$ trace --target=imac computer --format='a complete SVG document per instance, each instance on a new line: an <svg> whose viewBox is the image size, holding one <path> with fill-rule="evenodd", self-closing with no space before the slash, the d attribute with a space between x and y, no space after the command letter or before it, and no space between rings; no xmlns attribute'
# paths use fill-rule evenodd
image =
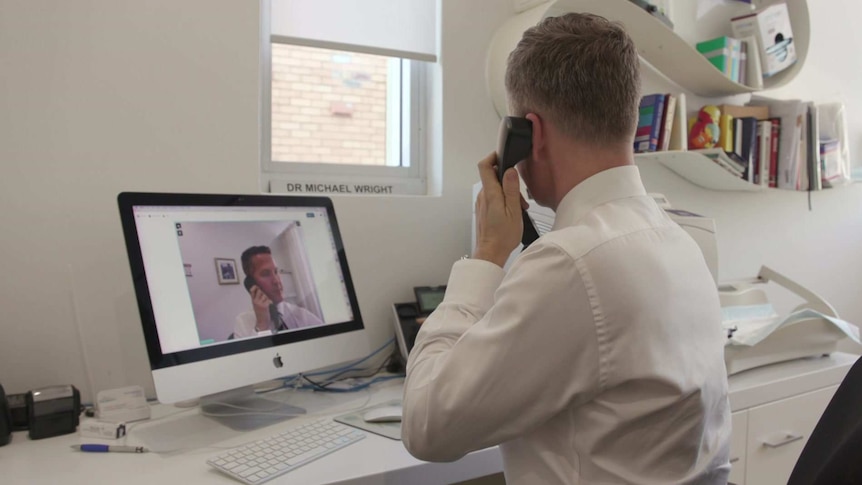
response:
<svg viewBox="0 0 862 485"><path fill-rule="evenodd" d="M273 420L303 411L254 395L252 384L340 364L368 354L368 344L331 199L324 197L134 193L122 193L117 198L154 385L159 401L169 404L201 397L200 406L209 416L250 416L258 409ZM245 420L219 420L240 430L257 426Z"/></svg>

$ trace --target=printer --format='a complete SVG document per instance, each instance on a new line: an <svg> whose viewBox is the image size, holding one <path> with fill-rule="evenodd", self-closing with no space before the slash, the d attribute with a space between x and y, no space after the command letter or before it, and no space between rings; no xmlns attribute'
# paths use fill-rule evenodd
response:
<svg viewBox="0 0 862 485"><path fill-rule="evenodd" d="M729 375L757 367L799 358L826 355L837 350L838 343L845 337L860 343L859 328L842 320L833 307L817 294L798 283L766 266L762 266L756 277L747 280L717 284L722 312L722 325L726 331L727 339L725 343L725 364ZM693 238L702 251L714 279L718 282L718 257L715 220L684 211L673 209L662 194L650 194L659 206ZM763 287L770 282L779 285L804 300L786 316L780 316L769 301Z"/></svg>
<svg viewBox="0 0 862 485"><path fill-rule="evenodd" d="M846 336L859 343L859 331L856 326L840 320L834 308L821 297L793 280L763 265L756 277L747 280L717 285L722 311L722 325L726 331L727 339L725 343L725 364L729 375L757 367L799 358L826 355L837 350L838 343ZM718 283L718 257L715 220L685 211L673 209L667 199L661 194L650 194L659 206L693 238L702 251L714 279ZM770 304L763 286L772 282L795 294L804 300L785 317L781 317Z"/></svg>
<svg viewBox="0 0 862 485"><path fill-rule="evenodd" d="M719 285L719 293L723 316L723 325L727 333L727 341L725 347L725 363L729 375L756 367L799 358L826 355L837 350L838 343L846 337L860 344L859 328L840 319L834 308L817 294L766 266L762 266L757 276L751 280ZM762 286L771 281L805 300L783 318L777 314L767 298Z"/></svg>

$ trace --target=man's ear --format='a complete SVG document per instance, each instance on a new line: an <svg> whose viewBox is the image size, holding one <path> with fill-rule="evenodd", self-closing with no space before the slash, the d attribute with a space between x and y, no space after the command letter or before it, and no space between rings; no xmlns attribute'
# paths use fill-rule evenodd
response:
<svg viewBox="0 0 862 485"><path fill-rule="evenodd" d="M524 117L532 122L532 150L531 155L533 160L538 160L543 158L546 141L546 128L542 119L537 113L529 113Z"/></svg>

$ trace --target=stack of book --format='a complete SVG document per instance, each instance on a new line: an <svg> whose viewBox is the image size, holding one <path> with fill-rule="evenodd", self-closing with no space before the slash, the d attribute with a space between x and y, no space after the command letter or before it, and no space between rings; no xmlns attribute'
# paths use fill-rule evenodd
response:
<svg viewBox="0 0 862 485"><path fill-rule="evenodd" d="M781 128L781 119L770 117L768 106L745 106L721 105L713 108L719 112L719 141L715 149L703 151L705 155L734 175L752 183L766 187L777 187L778 177L778 144Z"/></svg>
<svg viewBox="0 0 862 485"><path fill-rule="evenodd" d="M748 106L722 105L715 107L720 111L719 132L719 142L715 148L700 152L731 173L747 181L761 186L795 190L820 190L823 186L823 161L830 162L830 155L835 149L832 141L825 141L821 144L818 125L819 121L818 108L813 103L796 100L776 100L754 96Z"/></svg>
<svg viewBox="0 0 862 485"><path fill-rule="evenodd" d="M696 49L708 59L717 69L734 82L745 84L747 80L746 64L748 45L739 39L723 36L696 44Z"/></svg>
<svg viewBox="0 0 862 485"><path fill-rule="evenodd" d="M781 129L781 119L770 117L769 108L765 106L746 106L722 105L718 107L720 111L720 134L719 147L726 152L733 163L734 174L752 183L767 187L777 187L778 161L778 141Z"/></svg>
<svg viewBox="0 0 862 485"><path fill-rule="evenodd" d="M670 149L685 149L685 145L681 147L679 139L684 139L687 131L685 127L685 99L683 94L652 94L644 96L641 100L639 108L639 119L634 144L634 153L645 153L659 151L666 151Z"/></svg>
<svg viewBox="0 0 862 485"><path fill-rule="evenodd" d="M772 117L780 119L780 123L783 128L779 133L777 188L796 190L819 190L823 188L819 149L819 115L818 108L814 103L797 100L777 100L753 95L749 105L768 107Z"/></svg>

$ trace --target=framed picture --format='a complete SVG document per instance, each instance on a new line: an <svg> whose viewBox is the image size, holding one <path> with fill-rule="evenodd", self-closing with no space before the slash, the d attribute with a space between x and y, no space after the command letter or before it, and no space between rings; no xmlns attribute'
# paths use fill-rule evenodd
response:
<svg viewBox="0 0 862 485"><path fill-rule="evenodd" d="M236 262L234 259L222 258L215 258L215 263L218 282L220 285L239 284L239 276L237 271Z"/></svg>

